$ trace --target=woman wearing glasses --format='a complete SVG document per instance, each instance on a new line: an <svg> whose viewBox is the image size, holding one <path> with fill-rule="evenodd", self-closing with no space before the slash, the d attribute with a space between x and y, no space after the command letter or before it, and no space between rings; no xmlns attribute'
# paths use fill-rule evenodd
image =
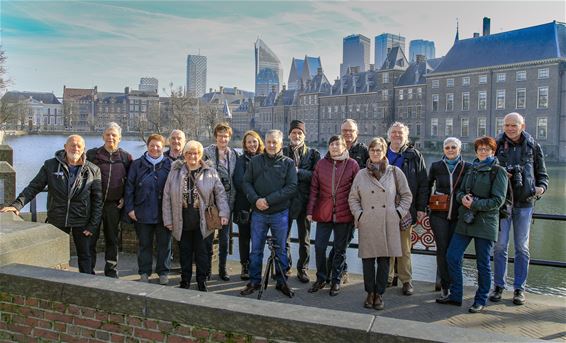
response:
<svg viewBox="0 0 566 343"><path fill-rule="evenodd" d="M438 271L441 283L441 298L447 298L450 286L450 281L446 259L446 252L456 226L458 217L458 209L460 205L456 200L456 193L464 175L471 166L471 164L463 160L461 154L461 141L453 136L445 139L443 146L444 154L440 160L431 164L429 175L429 192L432 196L429 202L430 212L429 216L431 227L435 237L436 247L436 258Z"/></svg>

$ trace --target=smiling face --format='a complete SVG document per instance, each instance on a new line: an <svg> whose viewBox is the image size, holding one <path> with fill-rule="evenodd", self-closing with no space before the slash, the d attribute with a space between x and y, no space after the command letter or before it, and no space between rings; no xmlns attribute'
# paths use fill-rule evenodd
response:
<svg viewBox="0 0 566 343"><path fill-rule="evenodd" d="M339 140L335 140L329 144L328 149L332 158L338 157L342 156L342 155L346 149L347 148L343 141Z"/></svg>
<svg viewBox="0 0 566 343"><path fill-rule="evenodd" d="M518 116L512 115L507 115L504 119L504 131L507 137L513 141L518 141L522 133L525 128L525 124L521 122L521 120Z"/></svg>
<svg viewBox="0 0 566 343"><path fill-rule="evenodd" d="M407 141L408 139L407 135L404 129L400 126L395 126L390 129L389 136L389 141L390 139L392 149L396 150L403 146Z"/></svg>
<svg viewBox="0 0 566 343"><path fill-rule="evenodd" d="M259 141L255 137L251 135L247 135L245 139L245 150L251 154L255 154L258 152L259 146Z"/></svg>
<svg viewBox="0 0 566 343"><path fill-rule="evenodd" d="M484 161L486 159L494 155L492 154L494 153L491 147L487 145L479 145L476 150L476 156L480 161Z"/></svg>
<svg viewBox="0 0 566 343"><path fill-rule="evenodd" d="M342 124L341 129L341 134L346 142L347 145L350 146L355 142L358 136L358 132L357 127L353 124L349 122L346 122Z"/></svg>
<svg viewBox="0 0 566 343"><path fill-rule="evenodd" d="M85 145L84 140L77 136L70 136L67 141L64 145L65 152L67 161L71 163L75 163L80 160L84 152Z"/></svg>
<svg viewBox="0 0 566 343"><path fill-rule="evenodd" d="M178 130L176 130L172 132L170 137L169 138L170 149L176 153L180 153L182 150L185 144L185 136L183 132Z"/></svg>
<svg viewBox="0 0 566 343"><path fill-rule="evenodd" d="M445 144L443 149L445 155L449 160L453 160L457 158L460 154L460 150L456 144L452 142Z"/></svg>
<svg viewBox="0 0 566 343"><path fill-rule="evenodd" d="M224 149L227 147L231 137L230 138L230 134L225 130L221 130L223 131L218 131L216 134L216 144L219 149Z"/></svg>
<svg viewBox="0 0 566 343"><path fill-rule="evenodd" d="M184 157L187 164L188 164L189 168L193 169L199 166L200 165L200 161L202 157L202 154L197 147L191 147L184 153Z"/></svg>
<svg viewBox="0 0 566 343"><path fill-rule="evenodd" d="M266 152L271 155L275 155L276 154L281 150L282 146L282 141L278 139L277 135L273 134L271 134L266 137L265 146Z"/></svg>
<svg viewBox="0 0 566 343"><path fill-rule="evenodd" d="M369 151L369 156L372 163L377 163L383 159L385 155L386 151L385 150L380 144L376 144L376 145L370 148Z"/></svg>
<svg viewBox="0 0 566 343"><path fill-rule="evenodd" d="M147 144L147 149L149 156L155 159L160 157L162 155L163 151L163 144L160 140L154 139L153 139Z"/></svg>
<svg viewBox="0 0 566 343"><path fill-rule="evenodd" d="M291 140L291 145L296 146L302 145L303 144L305 139L305 135L303 131L297 128L295 128L290 132L289 136L290 142Z"/></svg>
<svg viewBox="0 0 566 343"><path fill-rule="evenodd" d="M105 130L103 134L104 146L106 150L110 151L114 151L119 148L118 147L119 143L121 140L121 136L119 132L115 129L114 128L110 128Z"/></svg>

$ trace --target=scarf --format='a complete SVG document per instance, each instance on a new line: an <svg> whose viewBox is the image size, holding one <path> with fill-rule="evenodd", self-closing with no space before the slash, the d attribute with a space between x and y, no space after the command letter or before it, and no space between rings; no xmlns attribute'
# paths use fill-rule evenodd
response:
<svg viewBox="0 0 566 343"><path fill-rule="evenodd" d="M369 158L366 164L366 167L372 176L373 176L378 180L382 179L381 178L385 173L387 167L389 163L386 157L385 157L380 161L373 163Z"/></svg>
<svg viewBox="0 0 566 343"><path fill-rule="evenodd" d="M348 150L345 150L340 156L334 157L330 155L331 158L332 159L338 161L343 161L348 159L349 158L349 154ZM328 153L330 154L330 152Z"/></svg>
<svg viewBox="0 0 566 343"><path fill-rule="evenodd" d="M290 145L290 148L293 153L293 157L295 164L296 167L298 167L300 163L301 155L301 153L305 147L304 141L302 144L296 146Z"/></svg>
<svg viewBox="0 0 566 343"><path fill-rule="evenodd" d="M442 159L446 164L448 168L450 173L454 173L453 172L457 165L461 160L461 156L459 155L458 157L452 160L449 159L445 156L442 157Z"/></svg>
<svg viewBox="0 0 566 343"><path fill-rule="evenodd" d="M164 157L163 154L158 157L159 158L155 158L151 157L146 151L145 155L145 159L153 165L155 166L156 165L162 161Z"/></svg>
<svg viewBox="0 0 566 343"><path fill-rule="evenodd" d="M491 165L495 159L495 157L493 156L489 156L491 157L488 157L484 160L480 161L479 159L476 159L473 164L475 165L473 166L486 165Z"/></svg>

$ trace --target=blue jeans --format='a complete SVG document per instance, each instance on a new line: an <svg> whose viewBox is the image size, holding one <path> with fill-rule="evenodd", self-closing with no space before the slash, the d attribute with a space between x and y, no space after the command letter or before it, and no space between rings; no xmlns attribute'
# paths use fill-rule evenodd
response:
<svg viewBox="0 0 566 343"><path fill-rule="evenodd" d="M478 273L478 289L475 294L474 303L481 305L486 305L491 283L491 274L490 255L494 242L487 239L480 238L463 235L458 233L454 233L449 246L446 257L451 281L450 292L450 298L455 301L462 302L463 296L463 279L462 264L465 251L472 239L474 239L476 257L476 261Z"/></svg>
<svg viewBox="0 0 566 343"><path fill-rule="evenodd" d="M252 212L251 231L252 248L250 256L250 282L253 286L261 284L263 256L268 230L271 229L271 234L277 246L276 254L280 261L283 271L287 270L288 266L286 247L286 242L288 226L288 209L274 214L266 214L256 211ZM282 284L286 275L276 267L277 283Z"/></svg>
<svg viewBox="0 0 566 343"><path fill-rule="evenodd" d="M161 224L146 224L135 222L134 225L139 241L138 254L138 275L147 274L149 277L152 273L153 251L154 236L156 241L157 258L155 272L159 275L167 275L170 270L172 247L171 232Z"/></svg>
<svg viewBox="0 0 566 343"><path fill-rule="evenodd" d="M526 283L530 258L529 247L529 238L531 221L534 207L524 208L518 208L514 207L512 211L512 216L508 218L500 220L500 229L498 239L495 245L494 252L494 284L505 289L507 269L508 249L511 226L513 226L514 244L515 249L514 272L514 289L524 290Z"/></svg>

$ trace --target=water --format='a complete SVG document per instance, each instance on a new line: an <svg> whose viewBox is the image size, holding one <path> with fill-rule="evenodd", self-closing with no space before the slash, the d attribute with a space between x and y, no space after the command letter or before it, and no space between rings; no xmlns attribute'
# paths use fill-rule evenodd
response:
<svg viewBox="0 0 566 343"><path fill-rule="evenodd" d="M14 166L17 172L16 190L17 194L27 185L36 174L45 160L54 156L55 151L63 148L67 136L59 135L42 136L33 135L17 137L5 137L5 144L11 145L14 151ZM566 228L563 222L536 220L531 228L530 246L532 258L562 261L566 261ZM539 213L560 214L566 214L566 166L552 166L547 166L550 177L550 187L545 195L536 205L535 211ZM542 294L566 295L566 270L559 268L531 266L527 285L530 292ZM418 280L429 281L434 281L436 268L434 256L413 255L413 277ZM124 137L120 145L137 159L145 150L145 145L139 138L129 137ZM362 273L361 261L357 256L357 250L349 248L348 257L349 270L354 273ZM465 282L472 285L475 281L476 273L474 260L466 260L464 264ZM102 144L101 136L85 136L87 148L97 147ZM38 196L38 211L45 211L46 193ZM298 259L298 244L292 244L293 261ZM316 269L314 259L314 245L311 250L310 269ZM439 156L426 156L427 167ZM234 249L235 254L230 257L238 261L237 238ZM313 224L310 238L314 238L315 225ZM293 230L293 236L297 237L295 224ZM30 211L27 205L22 211ZM514 255L510 246L510 256ZM511 263L510 277L513 274ZM468 252L473 253L471 247Z"/></svg>

